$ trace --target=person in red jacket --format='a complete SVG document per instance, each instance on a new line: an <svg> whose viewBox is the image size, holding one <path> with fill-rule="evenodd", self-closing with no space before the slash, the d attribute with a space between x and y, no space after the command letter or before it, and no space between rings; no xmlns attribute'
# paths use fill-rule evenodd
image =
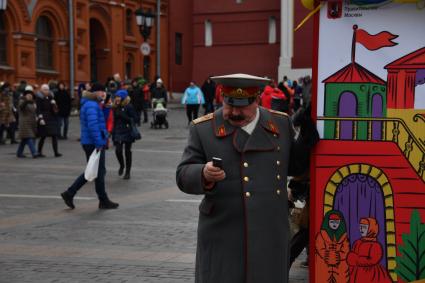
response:
<svg viewBox="0 0 425 283"><path fill-rule="evenodd" d="M223 98L222 94L223 90L223 86L221 85L217 85L216 88L215 95L215 99L216 109L222 107L223 103Z"/></svg>
<svg viewBox="0 0 425 283"><path fill-rule="evenodd" d="M361 238L355 242L352 249L347 256L347 262L349 266L350 279L350 283L366 283L364 282L373 283L391 283L392 281L386 269L380 264L383 254L382 246L377 240L379 230L379 226L375 218L362 218L360 221L360 226Z"/></svg>
<svg viewBox="0 0 425 283"><path fill-rule="evenodd" d="M281 90L274 86L274 84L272 80L271 83L264 88L263 92L260 97L261 99L261 104L264 108L271 109L272 109L272 99L282 100L283 101L287 100L287 98ZM273 109L276 110L281 110L279 109Z"/></svg>

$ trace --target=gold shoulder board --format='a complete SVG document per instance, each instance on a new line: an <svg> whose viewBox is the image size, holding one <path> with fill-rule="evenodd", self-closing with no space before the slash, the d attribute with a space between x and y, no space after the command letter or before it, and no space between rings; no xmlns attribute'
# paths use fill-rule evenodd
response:
<svg viewBox="0 0 425 283"><path fill-rule="evenodd" d="M268 109L268 111L274 114L281 115L281 116L285 116L289 117L287 113L282 112L270 109Z"/></svg>
<svg viewBox="0 0 425 283"><path fill-rule="evenodd" d="M194 120L193 121L193 122L195 125L203 122L211 120L213 117L213 113L208 113L210 114L205 115Z"/></svg>

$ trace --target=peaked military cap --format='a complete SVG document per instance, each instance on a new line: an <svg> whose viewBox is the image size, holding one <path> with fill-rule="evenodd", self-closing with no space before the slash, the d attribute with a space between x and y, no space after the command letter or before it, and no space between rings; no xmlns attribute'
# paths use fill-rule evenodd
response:
<svg viewBox="0 0 425 283"><path fill-rule="evenodd" d="M257 97L260 93L262 87L266 86L270 81L269 79L245 74L237 73L239 74L232 74L228 75L211 77L211 80L218 84L222 85L222 91L221 95L223 95L225 103L233 106L240 107L249 105L255 101Z"/></svg>

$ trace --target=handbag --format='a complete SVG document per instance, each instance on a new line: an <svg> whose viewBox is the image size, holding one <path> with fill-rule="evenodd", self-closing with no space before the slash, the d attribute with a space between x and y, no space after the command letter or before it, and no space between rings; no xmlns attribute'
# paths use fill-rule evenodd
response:
<svg viewBox="0 0 425 283"><path fill-rule="evenodd" d="M135 140L140 140L142 137L140 132L133 121L131 123L131 137Z"/></svg>
<svg viewBox="0 0 425 283"><path fill-rule="evenodd" d="M101 153L101 151L95 149L90 156L84 173L84 177L88 182L92 181L97 178L99 166L99 162Z"/></svg>

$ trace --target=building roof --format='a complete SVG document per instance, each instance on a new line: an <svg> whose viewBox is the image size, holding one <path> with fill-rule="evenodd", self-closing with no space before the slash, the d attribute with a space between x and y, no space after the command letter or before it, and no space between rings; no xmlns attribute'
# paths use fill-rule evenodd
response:
<svg viewBox="0 0 425 283"><path fill-rule="evenodd" d="M385 66L386 69L425 69L425 47L423 47L406 55L392 62Z"/></svg>
<svg viewBox="0 0 425 283"><path fill-rule="evenodd" d="M371 72L355 62L352 62L344 67L340 70L323 81L325 83L372 83L384 85L386 84L386 82Z"/></svg>

